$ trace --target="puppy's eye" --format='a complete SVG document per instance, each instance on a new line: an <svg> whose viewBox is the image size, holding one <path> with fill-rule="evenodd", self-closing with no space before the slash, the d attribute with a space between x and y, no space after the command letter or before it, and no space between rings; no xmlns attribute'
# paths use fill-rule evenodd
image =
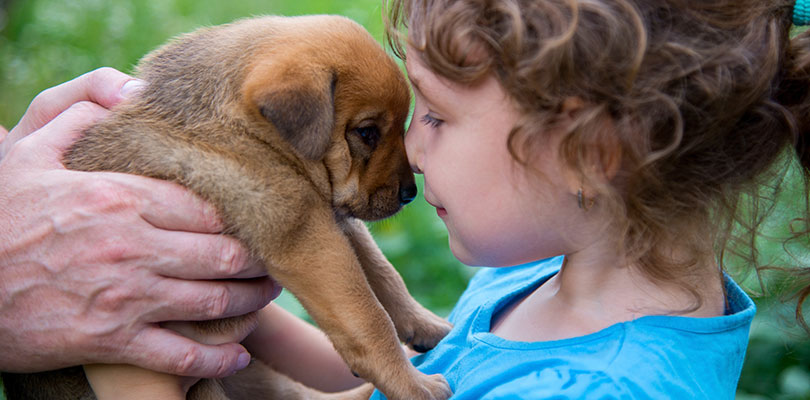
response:
<svg viewBox="0 0 810 400"><path fill-rule="evenodd" d="M368 126L355 128L354 131L362 140L365 144L372 148L376 147L377 143L380 138L380 133L378 128L373 125Z"/></svg>

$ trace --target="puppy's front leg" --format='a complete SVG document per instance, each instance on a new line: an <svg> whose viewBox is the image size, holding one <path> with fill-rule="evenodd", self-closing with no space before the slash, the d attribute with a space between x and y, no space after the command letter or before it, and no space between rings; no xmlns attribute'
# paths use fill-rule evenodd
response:
<svg viewBox="0 0 810 400"><path fill-rule="evenodd" d="M286 243L282 256L266 254L271 275L296 296L314 320L332 341L336 349L353 370L376 386L390 399L412 400L429 399L446 399L451 393L445 379L439 375L426 376L415 369L407 359L399 342L392 322L370 288L362 268L348 239L337 225L329 210L316 211L312 210L306 223L289 236L295 238L295 243Z"/></svg>
<svg viewBox="0 0 810 400"><path fill-rule="evenodd" d="M224 390L232 400L242 400L270 399L289 400L296 399L317 400L367 400L371 395L374 389L372 385L367 383L350 390L333 393L325 393L306 386L276 371L258 360L254 360L249 368L240 371L236 374L221 380ZM216 398L200 397L195 400L220 400ZM190 400L193 393L189 393Z"/></svg>
<svg viewBox="0 0 810 400"><path fill-rule="evenodd" d="M409 293L401 277L377 246L364 223L356 219L346 219L343 223L343 228L346 232L362 266L369 283L379 301L387 311L394 323L400 339L416 351L424 352L433 348L449 332L452 327L450 323L431 312L418 303Z"/></svg>

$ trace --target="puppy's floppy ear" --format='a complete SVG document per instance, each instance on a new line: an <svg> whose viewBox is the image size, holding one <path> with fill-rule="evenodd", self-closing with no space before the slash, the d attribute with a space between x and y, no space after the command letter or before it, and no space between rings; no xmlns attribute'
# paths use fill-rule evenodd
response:
<svg viewBox="0 0 810 400"><path fill-rule="evenodd" d="M325 68L320 69L296 70L271 78L275 81L267 90L259 92L254 100L260 112L277 130L282 137L289 142L300 155L308 159L317 160L323 157L331 142L331 134L334 127L334 94L338 74Z"/></svg>

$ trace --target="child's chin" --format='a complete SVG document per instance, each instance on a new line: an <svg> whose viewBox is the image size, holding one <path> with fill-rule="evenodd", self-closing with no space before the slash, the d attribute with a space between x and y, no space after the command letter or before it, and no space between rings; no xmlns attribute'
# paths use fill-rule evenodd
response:
<svg viewBox="0 0 810 400"><path fill-rule="evenodd" d="M451 252L456 259L462 263L469 266L473 266L475 264L473 263L474 259L470 255L464 248L454 241L453 237L449 235L449 247Z"/></svg>
<svg viewBox="0 0 810 400"><path fill-rule="evenodd" d="M454 241L453 237L449 236L449 246L452 253L457 260L468 266L490 266L490 263L480 254L474 253L464 246Z"/></svg>

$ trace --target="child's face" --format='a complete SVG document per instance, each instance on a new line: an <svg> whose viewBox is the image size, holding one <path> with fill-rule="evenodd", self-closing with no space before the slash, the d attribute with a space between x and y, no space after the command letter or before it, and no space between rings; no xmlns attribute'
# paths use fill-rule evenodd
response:
<svg viewBox="0 0 810 400"><path fill-rule="evenodd" d="M513 159L508 150L507 139L520 116L520 112L495 79L490 77L475 87L462 86L439 77L424 66L415 52L409 48L406 64L409 77L414 87L415 101L414 114L406 135L406 144L409 160L414 170L424 174L426 200L437 209L437 213L447 226L451 251L459 260L469 265L498 266L514 265L564 253L570 250L563 239L573 221L566 217L576 211L576 201L567 188L556 155L556 143L551 139L547 150L537 156L535 164L547 179L531 179Z"/></svg>

